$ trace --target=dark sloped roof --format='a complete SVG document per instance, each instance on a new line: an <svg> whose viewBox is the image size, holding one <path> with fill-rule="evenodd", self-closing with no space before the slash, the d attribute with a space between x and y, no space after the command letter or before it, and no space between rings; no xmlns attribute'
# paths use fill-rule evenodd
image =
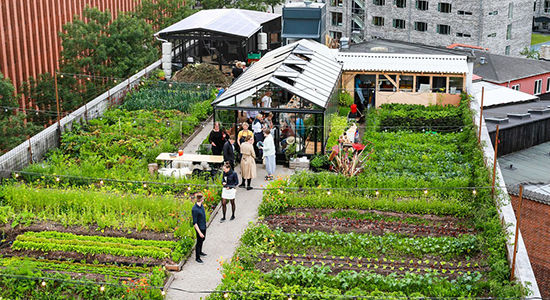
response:
<svg viewBox="0 0 550 300"><path fill-rule="evenodd" d="M423 44L392 40L380 39L373 39L364 42L350 45L349 49L341 49L341 52L350 52L373 53L384 53L407 54L416 54L439 55L449 55L472 56L471 50L450 49L445 47L432 46Z"/></svg>
<svg viewBox="0 0 550 300"><path fill-rule="evenodd" d="M550 61L536 60L519 57L495 54L482 51L473 51L476 57L476 61L474 65L474 74L483 77L483 80L489 81L495 83L503 83L514 80L526 78L546 73L550 73ZM481 65L481 57L485 57L485 63Z"/></svg>

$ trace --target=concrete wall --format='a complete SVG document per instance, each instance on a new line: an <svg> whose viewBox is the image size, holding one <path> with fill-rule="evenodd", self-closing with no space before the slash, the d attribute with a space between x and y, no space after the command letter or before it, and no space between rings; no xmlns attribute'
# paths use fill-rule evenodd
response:
<svg viewBox="0 0 550 300"><path fill-rule="evenodd" d="M496 162L497 166L496 171L497 171L495 184L497 193L498 212L502 222L506 226L507 236L507 253L510 263L513 256L515 231L517 222L516 218L506 186L497 160ZM516 257L516 266L514 274L517 281L526 287L530 284L529 288L532 292L530 296L534 298L541 297L541 293L539 289L522 234L521 228L518 234L518 243ZM494 162L494 150L484 119L480 125L478 117L474 117L474 121L481 133L481 138L485 159L487 166L493 166ZM474 99L471 104L471 108L475 111L478 116L480 112L480 100Z"/></svg>
<svg viewBox="0 0 550 300"><path fill-rule="evenodd" d="M130 90L141 82L141 78L148 75L154 70L161 66L161 59L128 79L114 87L60 120L60 131L56 122L44 130L0 157L0 177L8 177L12 172L21 170L30 164L40 161L48 151L59 146L60 133L71 130L73 124L85 122L88 120L98 118L111 106L119 103Z"/></svg>
<svg viewBox="0 0 550 300"><path fill-rule="evenodd" d="M365 32L364 36L368 39L375 37L439 46L446 46L456 43L485 47L489 48L492 53L505 54L506 46L510 46L510 54L517 56L523 48L530 45L531 24L533 15L533 2L529 0L498 1L490 0L443 0L439 2L451 3L451 13L438 12L438 1L429 1L428 10L417 10L416 5L416 0L407 0L404 8L395 7L393 0L385 0L385 5L374 5L372 0L363 0L366 8ZM327 27L329 31L342 32L343 36L351 37L351 6L353 1L343 1L343 6L332 6L328 0L327 13ZM343 16L342 26L334 26L330 23L332 12L341 12ZM393 19L401 19L406 21L405 29L397 29L393 27ZM450 35L437 33L437 24L450 26ZM415 22L427 22L427 31L423 32L415 30ZM384 26L373 26L373 17L384 17ZM507 39L506 33L508 24L512 24L512 34L511 39ZM509 18L508 12L510 2L513 2L513 12ZM487 36L495 33L494 37Z"/></svg>
<svg viewBox="0 0 550 300"><path fill-rule="evenodd" d="M524 189L524 198L522 202L520 231L522 231L524 240L534 272L535 276L543 298L550 298L550 233L548 229L550 226L550 205L548 204L526 199L526 194ZM519 197L511 195L511 198L515 213L518 215Z"/></svg>

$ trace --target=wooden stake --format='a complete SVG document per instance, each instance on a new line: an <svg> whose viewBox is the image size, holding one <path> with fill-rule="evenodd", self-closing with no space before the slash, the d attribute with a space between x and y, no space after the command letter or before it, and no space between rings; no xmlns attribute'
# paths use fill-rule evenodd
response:
<svg viewBox="0 0 550 300"><path fill-rule="evenodd" d="M28 151L29 149L30 157L30 164L33 164L33 158L32 147L31 138L29 135L28 139L29 145Z"/></svg>
<svg viewBox="0 0 550 300"><path fill-rule="evenodd" d="M515 237L513 254L511 270L510 282L514 279L515 266L517 249L518 237L519 230L521 219L522 200L523 200L522 194L523 192L523 185L520 185L519 190L519 203L517 213L517 219L515 233Z"/></svg>
<svg viewBox="0 0 550 300"><path fill-rule="evenodd" d="M479 130L478 143L480 143L482 128L483 111L484 93L484 87L482 87L481 105L480 108L480 115Z"/></svg>
<svg viewBox="0 0 550 300"><path fill-rule="evenodd" d="M60 117L60 106L58 92L57 73L58 75L57 70L55 73L54 71L54 76L55 94L56 99L57 115L57 121L60 138L61 140L61 136Z"/></svg>
<svg viewBox="0 0 550 300"><path fill-rule="evenodd" d="M496 173L497 157L497 153L499 141L498 137L499 133L499 125L497 124L496 128L495 143L494 148L495 146L494 153L493 171L492 186L492 192L493 198L495 195L495 189Z"/></svg>

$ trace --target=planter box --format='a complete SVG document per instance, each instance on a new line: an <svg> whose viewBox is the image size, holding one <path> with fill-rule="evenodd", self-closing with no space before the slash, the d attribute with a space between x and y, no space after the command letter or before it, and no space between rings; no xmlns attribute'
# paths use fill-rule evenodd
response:
<svg viewBox="0 0 550 300"><path fill-rule="evenodd" d="M309 170L310 166L310 162L290 161L289 164L289 169L300 170Z"/></svg>

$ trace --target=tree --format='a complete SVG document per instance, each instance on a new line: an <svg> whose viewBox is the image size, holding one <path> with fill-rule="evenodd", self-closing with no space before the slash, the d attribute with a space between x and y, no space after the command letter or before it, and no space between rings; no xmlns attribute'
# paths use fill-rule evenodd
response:
<svg viewBox="0 0 550 300"><path fill-rule="evenodd" d="M15 90L9 78L5 78L3 74L0 71L0 106L6 106L11 107L16 105L17 101L15 100L14 93Z"/></svg>
<svg viewBox="0 0 550 300"><path fill-rule="evenodd" d="M147 20L152 26L155 31L157 31L167 27L182 20L195 12L192 8L196 1L168 0L142 0L140 5L135 8L135 16L139 19Z"/></svg>
<svg viewBox="0 0 550 300"><path fill-rule="evenodd" d="M529 47L525 47L524 49L520 51L520 54L526 56L526 58L538 60L540 59L540 54L539 52L534 50Z"/></svg>
<svg viewBox="0 0 550 300"><path fill-rule="evenodd" d="M205 9L230 8L235 8L252 10L261 11L266 11L267 5L271 5L273 11L273 5L275 5L283 3L283 0L266 0L268 1L262 0L204 0L200 2L204 10Z"/></svg>

